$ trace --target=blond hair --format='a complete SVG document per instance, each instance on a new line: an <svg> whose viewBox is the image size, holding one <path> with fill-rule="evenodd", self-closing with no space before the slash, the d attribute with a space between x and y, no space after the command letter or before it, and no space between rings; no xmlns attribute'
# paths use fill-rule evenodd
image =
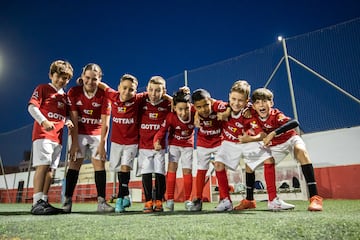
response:
<svg viewBox="0 0 360 240"><path fill-rule="evenodd" d="M245 95L248 100L250 96L251 87L249 83L247 81L243 80L238 80L233 84L231 88L230 93L233 92L237 92Z"/></svg>
<svg viewBox="0 0 360 240"><path fill-rule="evenodd" d="M73 76L73 68L71 64L67 61L61 60L57 60L53 62L52 62L50 66L49 73L51 76L55 73L59 74L60 75L68 75L70 80Z"/></svg>
<svg viewBox="0 0 360 240"><path fill-rule="evenodd" d="M160 76L152 76L149 81L148 84L157 84L163 86L164 90L166 87L166 82L164 78Z"/></svg>

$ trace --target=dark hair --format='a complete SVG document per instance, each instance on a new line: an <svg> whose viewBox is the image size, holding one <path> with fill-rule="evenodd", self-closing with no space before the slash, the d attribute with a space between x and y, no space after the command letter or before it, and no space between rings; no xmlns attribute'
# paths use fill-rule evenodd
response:
<svg viewBox="0 0 360 240"><path fill-rule="evenodd" d="M187 93L185 93L183 90L179 90L173 94L173 101L174 107L178 102L179 104L179 102L190 103L190 93L185 92Z"/></svg>
<svg viewBox="0 0 360 240"><path fill-rule="evenodd" d="M193 103L197 102L195 101L200 101L206 99L210 99L211 97L210 93L204 89L198 89L196 90L192 93L192 94L191 98Z"/></svg>
<svg viewBox="0 0 360 240"><path fill-rule="evenodd" d="M264 100L273 101L273 94L269 89L263 88L257 88L252 94L251 98L252 102L255 102L257 100Z"/></svg>

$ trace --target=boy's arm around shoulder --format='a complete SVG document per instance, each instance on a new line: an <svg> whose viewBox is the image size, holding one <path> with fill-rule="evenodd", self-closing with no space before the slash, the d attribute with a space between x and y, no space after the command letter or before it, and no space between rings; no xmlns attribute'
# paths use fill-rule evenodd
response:
<svg viewBox="0 0 360 240"><path fill-rule="evenodd" d="M299 122L295 119L293 119L286 122L286 123L268 134L263 140L263 141L265 145L269 145L271 141L274 137L278 135L286 132L299 126Z"/></svg>

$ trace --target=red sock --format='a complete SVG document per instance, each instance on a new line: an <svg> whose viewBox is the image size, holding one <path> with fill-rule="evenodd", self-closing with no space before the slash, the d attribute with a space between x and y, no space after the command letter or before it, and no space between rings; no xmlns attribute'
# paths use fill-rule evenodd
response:
<svg viewBox="0 0 360 240"><path fill-rule="evenodd" d="M196 183L196 194L195 198L203 199L202 198L203 190L206 176L207 170L197 170Z"/></svg>
<svg viewBox="0 0 360 240"><path fill-rule="evenodd" d="M176 182L176 172L169 172L167 173L166 186L167 198L168 200L173 199L174 199L175 186Z"/></svg>
<svg viewBox="0 0 360 240"><path fill-rule="evenodd" d="M229 191L229 187L228 180L225 168L224 170L220 171L216 171L216 175L218 182L219 194L220 200L227 198L231 201Z"/></svg>
<svg viewBox="0 0 360 240"><path fill-rule="evenodd" d="M190 198L192 190L192 182L193 178L192 174L185 174L183 175L184 185L184 193L185 191L184 196L185 200L190 200Z"/></svg>
<svg viewBox="0 0 360 240"><path fill-rule="evenodd" d="M272 201L277 195L276 191L275 172L275 164L264 164L264 172L267 189L269 201Z"/></svg>

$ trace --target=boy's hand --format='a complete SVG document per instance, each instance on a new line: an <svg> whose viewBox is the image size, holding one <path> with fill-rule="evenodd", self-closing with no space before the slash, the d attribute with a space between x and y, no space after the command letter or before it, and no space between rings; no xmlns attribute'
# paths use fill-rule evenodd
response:
<svg viewBox="0 0 360 240"><path fill-rule="evenodd" d="M66 119L65 125L69 128L67 129L71 129L70 130L74 128L74 126L73 122L69 119L67 121Z"/></svg>
<svg viewBox="0 0 360 240"><path fill-rule="evenodd" d="M273 131L267 135L263 140L263 142L265 146L269 146L271 143L271 141L276 135L275 131Z"/></svg>
<svg viewBox="0 0 360 240"><path fill-rule="evenodd" d="M54 129L55 129L55 124L58 124L58 122L48 121L49 120L44 120L41 124L41 125L46 131L50 131Z"/></svg>
<svg viewBox="0 0 360 240"><path fill-rule="evenodd" d="M77 159L77 154L80 153L81 153L78 143L73 142L71 145L69 152L69 161L74 161L74 163Z"/></svg>
<svg viewBox="0 0 360 240"><path fill-rule="evenodd" d="M240 143L246 143L251 142L252 139L251 138L245 131L243 134L244 135L240 135L238 136L239 142Z"/></svg>
<svg viewBox="0 0 360 240"><path fill-rule="evenodd" d="M200 120L202 120L202 119L199 115L197 111L196 110L194 117L194 123L195 127L200 128Z"/></svg>
<svg viewBox="0 0 360 240"><path fill-rule="evenodd" d="M251 112L249 108L245 108L242 113L242 114L246 119L247 117L247 119L252 117Z"/></svg>
<svg viewBox="0 0 360 240"><path fill-rule="evenodd" d="M154 144L154 150L156 151L160 151L162 147L159 141L156 141Z"/></svg>
<svg viewBox="0 0 360 240"><path fill-rule="evenodd" d="M229 116L230 116L231 112L231 108L229 107L227 107L226 111L222 112L218 112L217 115L217 120L223 121L227 121Z"/></svg>
<svg viewBox="0 0 360 240"><path fill-rule="evenodd" d="M184 86L178 89L180 90L184 93L186 94L190 94L190 88L186 86Z"/></svg>
<svg viewBox="0 0 360 240"><path fill-rule="evenodd" d="M106 153L104 145L102 145L100 144L97 149L95 156L99 156L99 158L101 161L105 161L106 159Z"/></svg>

